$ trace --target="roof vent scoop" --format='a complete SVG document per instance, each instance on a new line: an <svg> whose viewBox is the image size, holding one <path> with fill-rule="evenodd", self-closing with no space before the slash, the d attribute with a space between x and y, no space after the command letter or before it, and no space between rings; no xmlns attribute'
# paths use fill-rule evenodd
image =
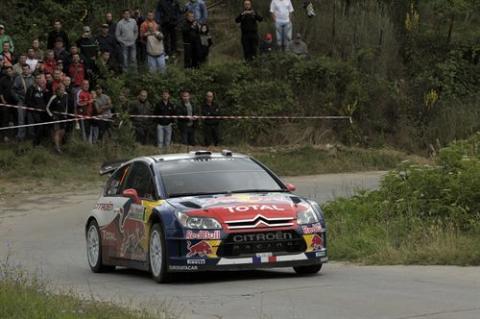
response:
<svg viewBox="0 0 480 319"><path fill-rule="evenodd" d="M233 152L229 150L222 150L222 153L220 153L224 156L231 157L233 154Z"/></svg>
<svg viewBox="0 0 480 319"><path fill-rule="evenodd" d="M210 156L213 154L209 151L205 150L196 150L198 151L193 151L189 153L196 156Z"/></svg>

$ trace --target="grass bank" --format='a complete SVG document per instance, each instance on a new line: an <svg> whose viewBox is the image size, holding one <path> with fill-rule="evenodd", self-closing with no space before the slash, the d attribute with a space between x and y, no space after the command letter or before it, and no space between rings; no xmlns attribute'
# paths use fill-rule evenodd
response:
<svg viewBox="0 0 480 319"><path fill-rule="evenodd" d="M480 133L467 140L454 143L442 150L433 165L418 165L410 163L403 163L385 177L379 190L359 193L350 199L339 199L326 204L324 208L329 227L329 251L332 259L374 264L403 264L480 265Z"/></svg>
<svg viewBox="0 0 480 319"><path fill-rule="evenodd" d="M136 146L132 148L120 148L111 142L93 146L74 140L67 145L63 155L54 154L50 148L44 147L33 148L30 144L6 145L0 145L0 194L61 192L67 190L79 190L92 189L92 185L101 185L103 178L98 175L98 170L102 162L109 160L126 159L138 156L158 154L159 148L144 146ZM264 163L281 176L293 176L315 174L360 171L383 170L392 168L405 159L410 159L416 162L423 162L427 160L417 157L409 156L403 153L391 150L379 149L366 149L335 146L298 146L286 146L262 148L244 146L230 147L232 151L252 155ZM176 153L189 151L185 146L175 145L168 152ZM211 147L211 151L220 151L221 148L215 149Z"/></svg>
<svg viewBox="0 0 480 319"><path fill-rule="evenodd" d="M62 294L54 294L50 292L42 281L29 278L25 273L11 268L7 268L0 265L0 318L5 319L90 319L167 319L178 318L177 315L169 311L167 305L160 305L157 313L149 313L138 311L134 311L112 305L112 304L90 300L90 301L75 296Z"/></svg>

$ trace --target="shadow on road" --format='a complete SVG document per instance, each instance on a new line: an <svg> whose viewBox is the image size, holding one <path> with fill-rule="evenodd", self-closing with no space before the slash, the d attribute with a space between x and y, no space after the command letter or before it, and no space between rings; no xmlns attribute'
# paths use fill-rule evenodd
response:
<svg viewBox="0 0 480 319"><path fill-rule="evenodd" d="M247 271L217 271L203 272L181 273L174 273L171 284L178 285L189 284L187 285L198 284L221 283L248 280L285 279L292 278L321 276L322 274L306 276L307 275L299 275L294 273L275 270L249 270ZM110 275L127 276L130 280L134 277L141 279L148 279L153 281L150 274L147 272L137 270L122 268L118 268L118 269L110 273Z"/></svg>

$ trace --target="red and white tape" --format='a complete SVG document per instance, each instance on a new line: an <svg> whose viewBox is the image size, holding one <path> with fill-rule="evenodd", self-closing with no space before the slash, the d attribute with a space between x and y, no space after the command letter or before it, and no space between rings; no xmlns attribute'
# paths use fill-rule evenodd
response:
<svg viewBox="0 0 480 319"><path fill-rule="evenodd" d="M38 126L49 125L60 123L64 123L68 122L77 121L77 119L65 119L67 120L62 120L46 122L42 122L38 123L21 125L4 127L0 127L0 131L4 130L22 128Z"/></svg>
<svg viewBox="0 0 480 319"><path fill-rule="evenodd" d="M202 119L208 119L231 120L274 120L278 119L287 120L293 120L297 119L306 120L348 120L353 123L352 117L348 116L234 116L208 116L196 115L192 116L184 115L129 115L129 117L134 118L160 118L183 119L189 119L193 120Z"/></svg>
<svg viewBox="0 0 480 319"><path fill-rule="evenodd" d="M80 120L85 119L92 119L106 121L112 122L113 120L105 118L94 116L86 116L82 115L63 112L52 112L52 113L60 115L64 115L76 118L77 120L80 119ZM46 110L44 110L30 107L17 105L5 104L0 103L0 106L2 106L10 108L21 109L31 111L46 113Z"/></svg>
<svg viewBox="0 0 480 319"><path fill-rule="evenodd" d="M230 116L226 116L222 115L218 116L208 116L196 115L192 116L184 115L129 115L130 118L157 118L178 119L201 120L207 119L230 120L348 120L352 125L353 121L351 116L258 116L254 115L250 116L238 116L234 115ZM113 120L95 116L86 116L68 113L54 112L54 113L73 117L73 119L67 121L76 120L82 120L91 119L111 122ZM44 110L23 106L5 104L0 104L2 106L12 108L21 109L38 112L47 112ZM8 127L0 128L2 130L23 127L28 127L26 126L16 126L14 127ZM42 125L46 125L54 123L61 123L54 120L54 122L46 122ZM41 125L43 123L38 123L34 126Z"/></svg>

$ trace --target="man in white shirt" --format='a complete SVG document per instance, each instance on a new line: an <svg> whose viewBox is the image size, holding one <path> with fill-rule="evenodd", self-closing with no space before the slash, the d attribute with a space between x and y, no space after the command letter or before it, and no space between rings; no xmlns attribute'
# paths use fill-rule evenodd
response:
<svg viewBox="0 0 480 319"><path fill-rule="evenodd" d="M30 67L30 70L36 70L37 64L38 64L38 60L36 57L35 49L31 48L29 50L28 48L27 54L26 65L27 63Z"/></svg>
<svg viewBox="0 0 480 319"><path fill-rule="evenodd" d="M291 0L271 0L270 10L273 19L275 23L276 31L277 44L284 50L288 47L290 42L292 39L292 30L291 15L294 10L292 5Z"/></svg>

